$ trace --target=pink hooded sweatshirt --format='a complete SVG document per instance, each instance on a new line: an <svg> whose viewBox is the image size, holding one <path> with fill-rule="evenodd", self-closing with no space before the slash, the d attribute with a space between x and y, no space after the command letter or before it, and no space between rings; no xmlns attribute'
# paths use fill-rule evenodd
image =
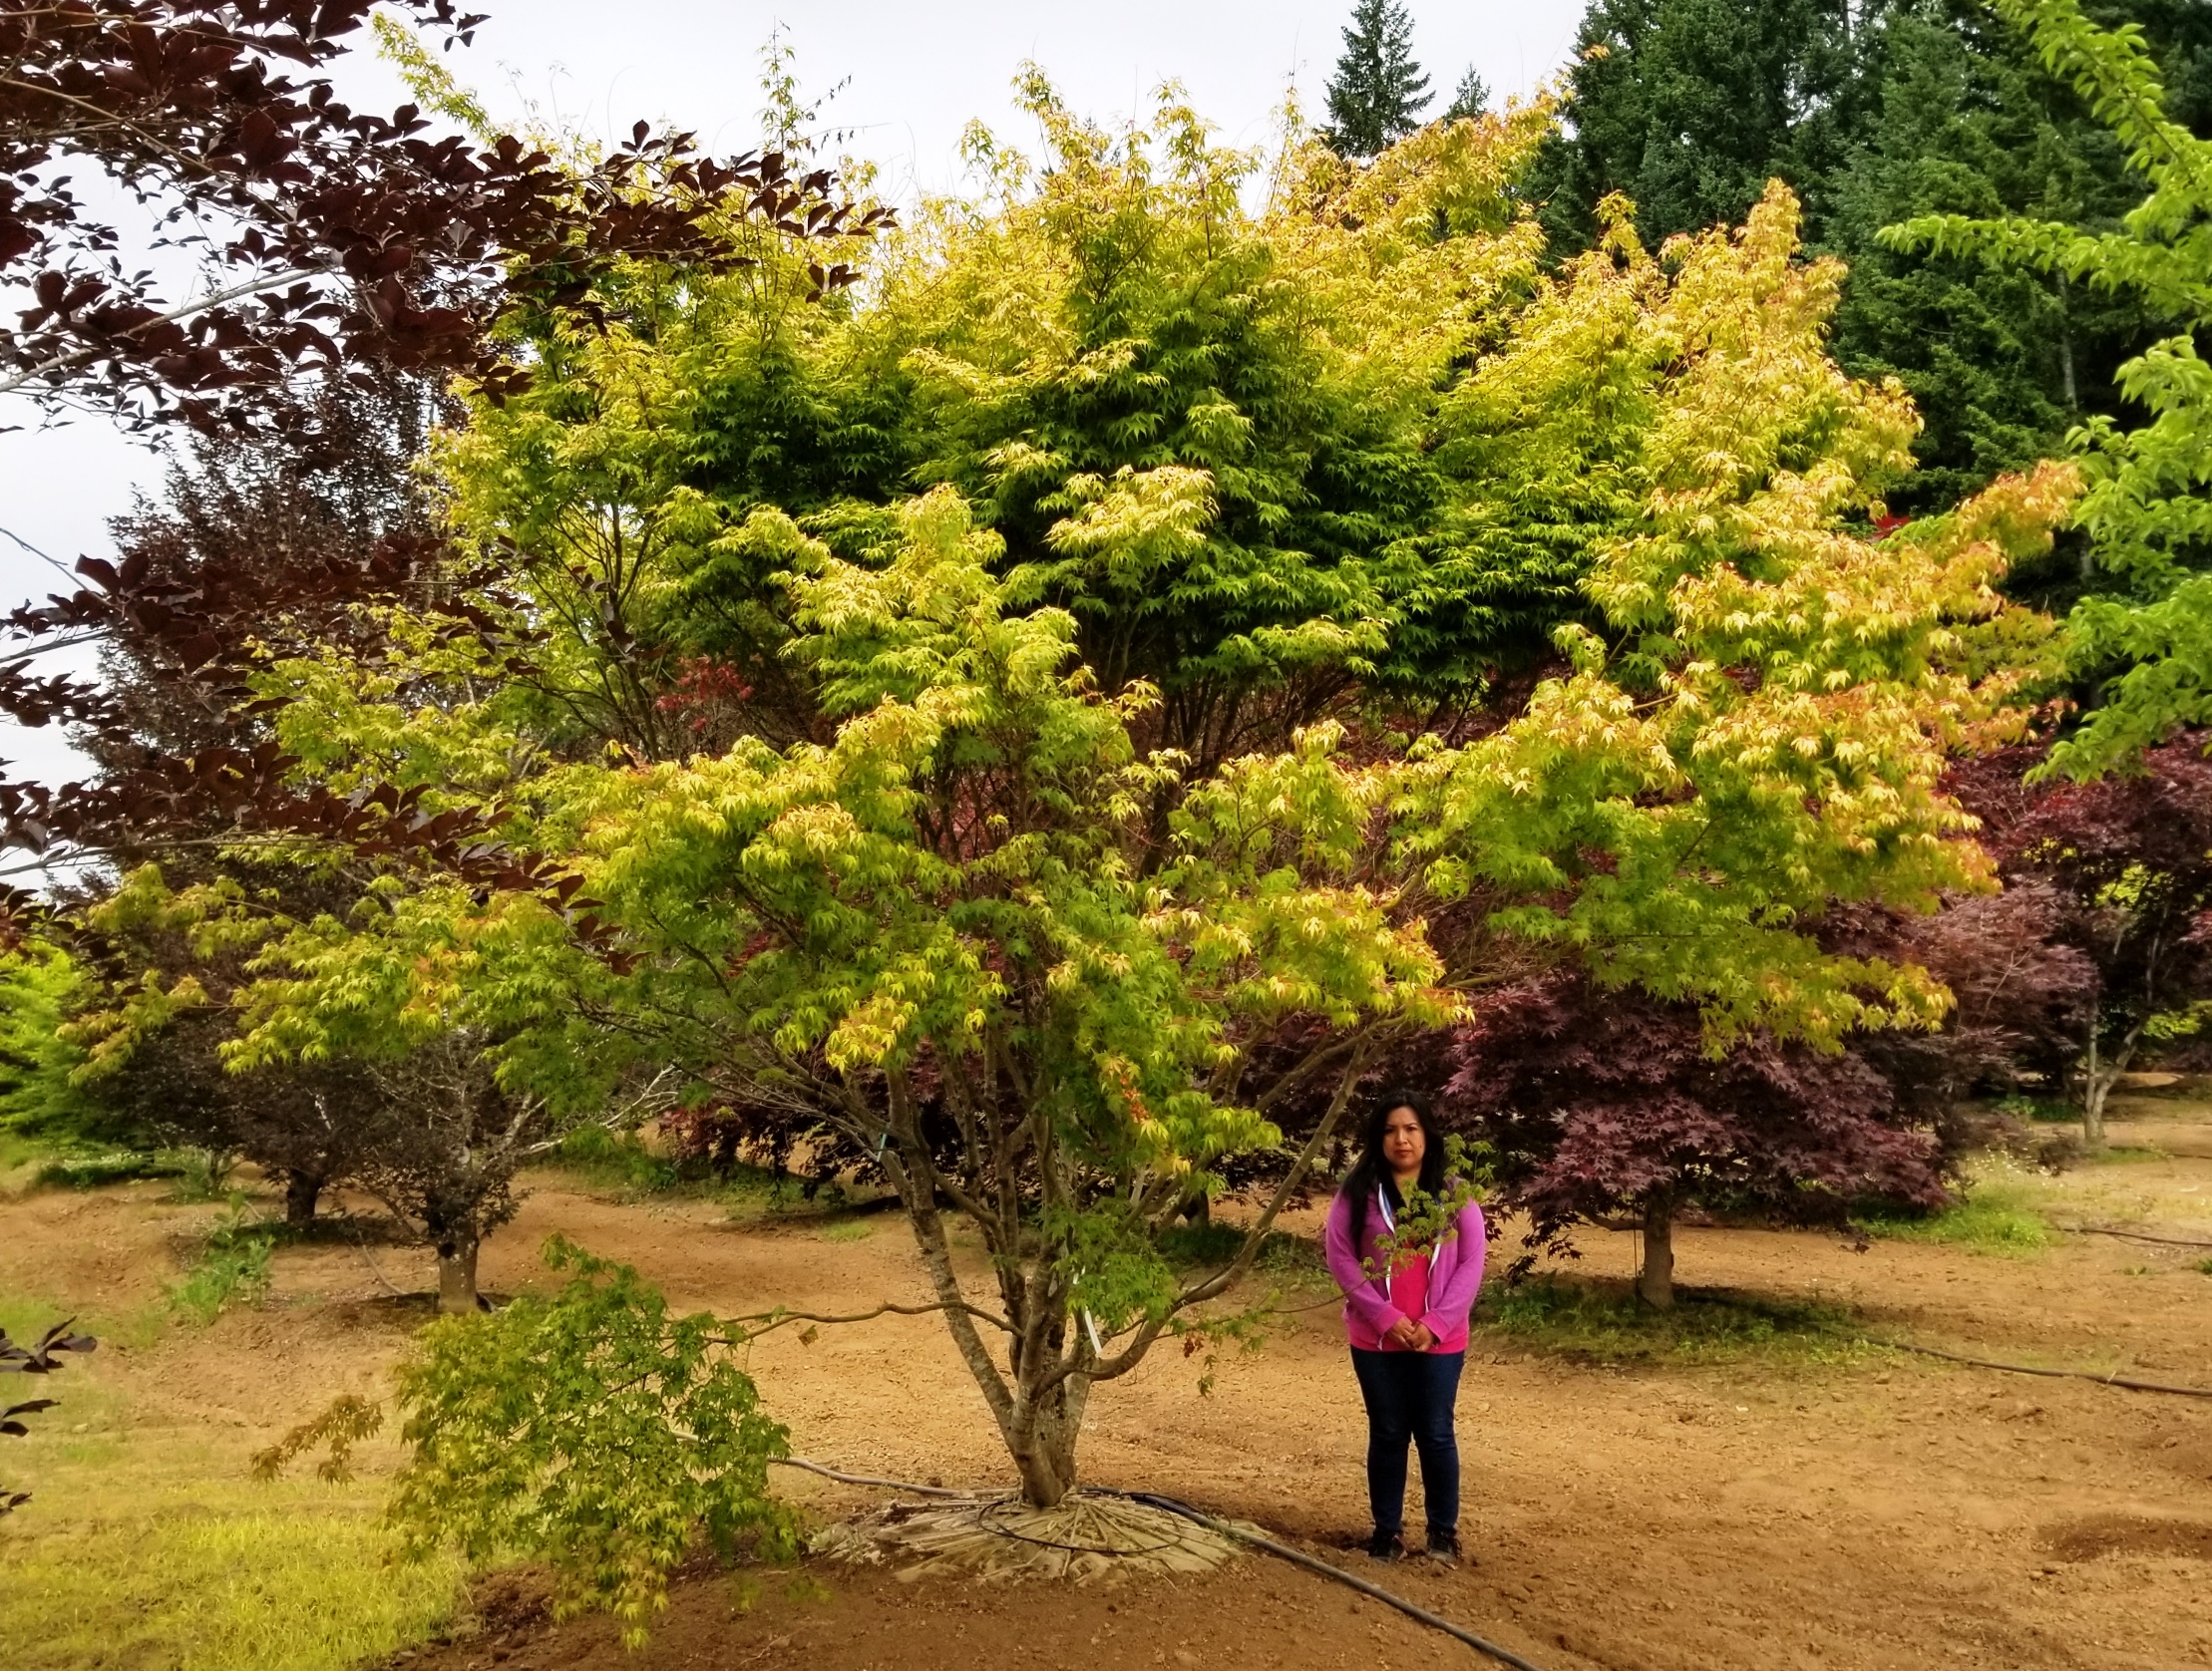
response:
<svg viewBox="0 0 2212 1671"><path fill-rule="evenodd" d="M1465 1350L1469 1335L1469 1316L1481 1285L1486 1247L1485 1223L1479 1204L1470 1200L1455 1219L1455 1230L1429 1250L1425 1283L1402 1268L1389 1280L1368 1275L1368 1268L1379 1265L1377 1242L1388 1230L1391 1214L1379 1198L1369 1205L1360 1248L1351 1246L1349 1201L1340 1190L1332 1202L1325 1222L1324 1249L1328 1268L1345 1295L1344 1319L1351 1347L1364 1350L1399 1350L1382 1343L1385 1333L1406 1314L1394 1301L1417 1293L1423 1310L1414 1320L1424 1325L1435 1338L1434 1352L1444 1353Z"/></svg>

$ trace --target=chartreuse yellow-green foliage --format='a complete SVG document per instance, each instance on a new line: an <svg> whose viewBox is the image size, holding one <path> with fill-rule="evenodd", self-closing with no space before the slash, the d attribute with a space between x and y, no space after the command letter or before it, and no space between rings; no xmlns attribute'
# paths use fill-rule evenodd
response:
<svg viewBox="0 0 2212 1671"><path fill-rule="evenodd" d="M1032 163L975 134L976 196L925 204L842 300L811 306L777 260L725 279L632 270L608 287L601 325L536 340L537 384L446 438L436 457L457 533L503 563L504 641L482 645L393 613L387 659L291 658L257 680L303 772L342 788L427 786L426 806L483 808L509 843L580 878L566 898L394 874L354 921L289 925L262 951L238 1059L384 1050L463 1025L496 1042L507 1079L567 1108L593 1105L625 1075L674 1063L707 1096L804 1130L899 1187L946 1319L1033 1501L1067 1490L1085 1401L1236 1274L1179 1275L1157 1238L1226 1158L1320 1132L1392 1037L1453 1021L1472 985L1546 956L1704 1007L1715 1044L1752 1025L1829 1045L1855 1026L1931 1024L1948 1000L1920 971L1829 955L1808 928L1837 899L1930 909L1941 891L1987 886L1987 866L1938 781L1949 752L2005 732L2007 701L2046 654L2042 624L2004 607L1994 583L2067 509L2075 478L2053 467L1878 540L1870 518L1908 462L1915 417L1898 389L1853 383L1823 353L1841 269L1799 256L1795 202L1777 186L1742 225L1646 251L1617 203L1599 247L1553 272L1511 183L1551 119L1542 107L1424 130L1361 169L1296 144L1266 166L1221 150L1171 101L1152 132L1107 137L1030 83L1050 155ZM980 1283L953 1267L942 1201L977 1226L991 1258Z"/></svg>
<svg viewBox="0 0 2212 1671"><path fill-rule="evenodd" d="M33 1494L0 1534L0 1632L25 1664L52 1671L155 1665L185 1671L342 1671L378 1661L450 1624L466 1605L463 1568L442 1552L423 1562L397 1562L401 1538L382 1521L379 1482L258 1484L247 1478L245 1446L231 1429L183 1429L123 1397L107 1377L111 1350L146 1346L163 1325L159 1313L119 1316L0 1294L0 1326L22 1341L73 1311L102 1340L102 1351L46 1378L12 1377L10 1404L32 1396L54 1397L59 1406L38 1416L30 1440L9 1439L0 1484Z"/></svg>

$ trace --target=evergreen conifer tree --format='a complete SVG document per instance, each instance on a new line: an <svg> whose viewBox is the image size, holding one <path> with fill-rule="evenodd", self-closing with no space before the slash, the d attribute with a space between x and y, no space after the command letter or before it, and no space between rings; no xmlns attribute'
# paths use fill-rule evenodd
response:
<svg viewBox="0 0 2212 1671"><path fill-rule="evenodd" d="M1356 0L1351 23L1342 30L1344 46L1325 93L1329 125L1323 132L1330 146L1346 157L1368 159L1420 127L1420 114L1429 102L1429 79L1411 55L1411 18L1399 0Z"/></svg>
<svg viewBox="0 0 2212 1671"><path fill-rule="evenodd" d="M1649 241L1739 219L1777 174L1801 196L1811 233L1819 234L1823 205L1816 185L1840 151L1855 115L1853 61L1859 51L1844 0L1593 0L1578 37L1579 59L1568 80L1567 129L1539 160L1533 182L1554 245L1585 248L1597 233L1597 204L1611 192L1624 191L1636 202L1638 231Z"/></svg>
<svg viewBox="0 0 2212 1671"><path fill-rule="evenodd" d="M1458 83L1443 119L1448 122L1479 117L1485 113L1489 105L1490 90L1477 69L1470 64Z"/></svg>
<svg viewBox="0 0 2212 1671"><path fill-rule="evenodd" d="M1586 248L1598 232L1598 203L1617 190L1636 202L1638 232L1650 242L1737 218L1777 175L1802 199L1808 246L1844 258L1851 271L1833 327L1836 359L1857 377L1900 377L1926 423L1914 447L1920 469L1893 494L1892 508L1911 514L1953 501L2006 472L2061 451L2070 426L2117 409L2113 370L2162 332L2137 298L2031 271L1882 245L1880 227L1930 213L2029 216L2110 231L2141 193L2121 151L2071 88L2041 65L2022 32L1971 0L1591 0L1568 90L1564 128L1539 157L1528 182L1556 251ZM2173 113L2201 134L2212 117L2212 8L2189 0L2110 0L2094 9L2140 22L2154 50L2175 66ZM2083 582L2076 552L2062 551L2012 578L2015 595L2063 610Z"/></svg>

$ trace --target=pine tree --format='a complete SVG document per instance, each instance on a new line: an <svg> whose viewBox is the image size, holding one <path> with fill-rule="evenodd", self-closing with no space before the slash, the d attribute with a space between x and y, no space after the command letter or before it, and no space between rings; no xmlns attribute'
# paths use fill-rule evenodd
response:
<svg viewBox="0 0 2212 1671"><path fill-rule="evenodd" d="M1445 111L1443 120L1448 122L1475 118L1485 114L1491 97L1490 90L1477 69L1470 64L1456 87L1451 102Z"/></svg>
<svg viewBox="0 0 2212 1671"><path fill-rule="evenodd" d="M1819 236L1822 205L1817 185L1853 117L1853 39L1843 0L1593 0L1578 37L1579 60L1569 78L1566 130L1539 161L1532 183L1549 235L1564 247L1585 247L1596 236L1599 202L1611 192L1624 191L1636 202L1638 231L1649 241L1740 219L1774 175L1789 183L1805 204L1808 230Z"/></svg>
<svg viewBox="0 0 2212 1671"><path fill-rule="evenodd" d="M1900 377L1927 423L1916 449L1921 468L1891 507L1909 513L1949 501L2001 473L2060 451L2069 427L2118 406L2112 373L2151 333L2144 310L2134 299L2028 270L1889 248L1878 237L1882 226L1929 213L2014 213L2110 229L2141 193L2126 171L2123 152L2070 91L2039 66L2019 34L1983 13L1917 4L1898 7L1883 21L1878 55L1870 54L1862 120L1847 160L1822 185L1825 245L1850 262L1850 281L1835 325L1837 358L1863 378ZM2077 555L2063 551L2036 572L2016 577L2016 594L2063 610L2080 581Z"/></svg>
<svg viewBox="0 0 2212 1671"><path fill-rule="evenodd" d="M1738 217L1777 175L1803 200L1808 245L1846 260L1850 277L1834 323L1837 361L1860 378L1900 377L1926 423L1914 449L1919 470L1894 493L1892 508L1911 514L1951 502L2001 475L2061 451L2070 426L2117 410L2113 370L2160 333L2139 299L2029 271L1884 246L1880 227L1927 214L2022 215L2110 231L2140 194L2121 151L2071 88L2041 65L2022 32L1968 0L1591 0L1568 93L1565 128L1540 156L1528 183L1556 249L1586 248L1597 234L1599 202L1618 190L1636 202L1638 232L1650 242ZM2172 109L2201 132L2212 115L2212 8L2179 0L2116 0L2096 8L2137 19L2160 54L2180 67ZM2063 610L2082 585L2077 551L2063 550L2013 579L2014 595Z"/></svg>
<svg viewBox="0 0 2212 1671"><path fill-rule="evenodd" d="M1342 29L1344 47L1325 94L1330 125L1323 132L1328 144L1345 157L1369 159L1419 127L1419 114L1428 104L1429 79L1411 56L1411 18L1398 0L1357 0L1351 24Z"/></svg>

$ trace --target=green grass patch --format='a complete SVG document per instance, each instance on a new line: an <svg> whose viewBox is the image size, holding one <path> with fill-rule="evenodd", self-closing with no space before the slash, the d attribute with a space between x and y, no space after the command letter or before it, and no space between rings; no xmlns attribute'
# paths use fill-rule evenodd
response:
<svg viewBox="0 0 2212 1671"><path fill-rule="evenodd" d="M57 1155L44 1162L34 1175L34 1185L89 1189L143 1179L187 1179L187 1168L173 1156L124 1150Z"/></svg>
<svg viewBox="0 0 2212 1671"><path fill-rule="evenodd" d="M2080 1124L2084 1115L2079 1108L2061 1099L2041 1098L2023 1095L2013 1095L1998 1100L1993 1106L1997 1112L2020 1120L2041 1124Z"/></svg>
<svg viewBox="0 0 2212 1671"><path fill-rule="evenodd" d="M61 1402L27 1420L30 1436L0 1441L0 1486L31 1493L30 1501L0 1522L0 1640L18 1646L17 1663L51 1671L352 1671L447 1629L464 1603L463 1570L455 1560L405 1563L382 1519L383 1478L333 1485L311 1480L262 1485L247 1479L246 1438L210 1440L186 1431L133 1427L129 1401L102 1377L107 1353L132 1335L113 1319L80 1313L79 1326L101 1337L101 1349L27 1390ZM0 1299L0 1323L20 1339L67 1315L49 1301L13 1293Z"/></svg>
<svg viewBox="0 0 2212 1671"><path fill-rule="evenodd" d="M568 1134L543 1164L584 1187L633 1196L674 1195L727 1203L735 1216L749 1216L762 1211L822 1212L840 1209L848 1202L844 1189L833 1180L807 1196L804 1179L790 1172L779 1177L768 1170L740 1162L721 1173L706 1160L672 1158L649 1149L635 1135L588 1127Z"/></svg>
<svg viewBox="0 0 2212 1671"><path fill-rule="evenodd" d="M2170 1152L2151 1146L2109 1146L2101 1151L2091 1152L2088 1159L2096 1165L2117 1166L2172 1160Z"/></svg>
<svg viewBox="0 0 2212 1671"><path fill-rule="evenodd" d="M68 1305L44 1295L18 1292L0 1296L0 1328L16 1341L35 1337L51 1325L70 1319L76 1332L94 1335L102 1352L118 1347L138 1351L155 1345L171 1322L169 1309L159 1302L137 1306L128 1311L112 1311L98 1306ZM98 1386L81 1373L83 1360L72 1359L68 1371L48 1378L44 1385L0 1382L0 1402L12 1402L30 1395L76 1400ZM12 1467L24 1447L10 1439L0 1451L0 1472ZM45 1413L47 1432L63 1417L58 1411ZM86 1420L82 1412L67 1417L64 1425Z"/></svg>
<svg viewBox="0 0 2212 1671"><path fill-rule="evenodd" d="M2009 1181L1982 1179L1970 1185L1963 1198L1937 1212L1918 1215L1869 1214L1858 1220L1873 1235L1895 1239L1964 1246L1979 1252L2012 1257L2027 1257L2050 1245L2051 1229L2027 1188Z"/></svg>
<svg viewBox="0 0 2212 1671"><path fill-rule="evenodd" d="M2196 1262L2194 1269L2205 1275L2212 1276L2212 1256Z"/></svg>
<svg viewBox="0 0 2212 1671"><path fill-rule="evenodd" d="M270 1279L270 1259L276 1236L276 1228L252 1221L235 1205L230 1215L210 1232L194 1264L167 1292L172 1311L201 1326L210 1325L223 1310L235 1303L259 1304L266 1296Z"/></svg>
<svg viewBox="0 0 2212 1671"><path fill-rule="evenodd" d="M641 1193L660 1193L690 1181L681 1163L648 1150L634 1134L611 1132L599 1127L584 1127L565 1135L547 1163L592 1186Z"/></svg>
<svg viewBox="0 0 2212 1671"><path fill-rule="evenodd" d="M56 1187L86 1189L139 1179L183 1177L187 1168L177 1154L26 1134L0 1125L0 1176L29 1170L30 1178L16 1180L14 1187Z"/></svg>
<svg viewBox="0 0 2212 1671"><path fill-rule="evenodd" d="M1674 1308L1659 1312L1638 1298L1628 1283L1545 1275L1485 1293L1474 1317L1478 1329L1542 1352L1597 1363L1707 1364L1757 1359L1773 1363L1835 1363L1864 1352L1857 1323L1846 1310L1829 1304L1677 1288Z"/></svg>
<svg viewBox="0 0 2212 1671"><path fill-rule="evenodd" d="M453 1561L401 1562L379 1512L380 1485L252 1484L241 1466L140 1436L51 1439L44 1435L13 1448L43 1453L33 1478L17 1467L8 1478L35 1493L0 1537L0 1639L28 1645L41 1671L153 1666L188 1671L347 1671L443 1630L462 1602L461 1570Z"/></svg>
<svg viewBox="0 0 2212 1671"><path fill-rule="evenodd" d="M831 1242L846 1243L861 1241L872 1235L875 1227L873 1220L865 1217L846 1217L837 1219L825 1224L816 1232L820 1239Z"/></svg>

